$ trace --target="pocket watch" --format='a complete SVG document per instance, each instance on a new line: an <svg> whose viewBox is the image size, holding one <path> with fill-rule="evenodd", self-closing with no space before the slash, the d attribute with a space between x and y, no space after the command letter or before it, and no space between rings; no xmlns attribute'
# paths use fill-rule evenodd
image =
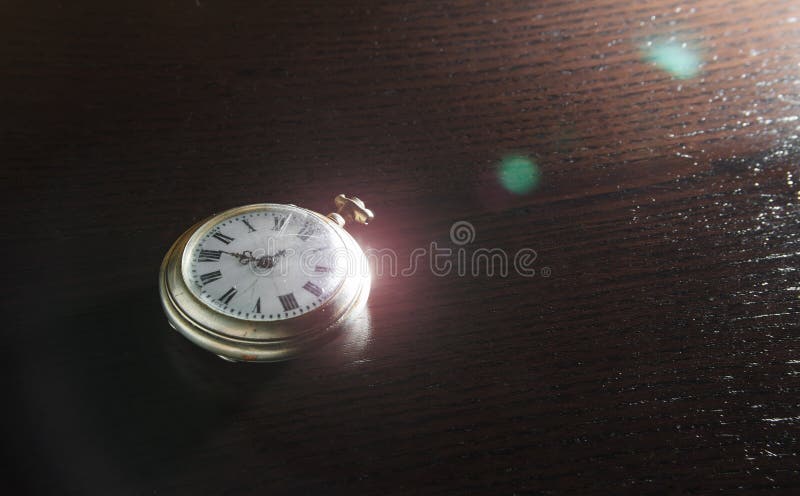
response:
<svg viewBox="0 0 800 496"><path fill-rule="evenodd" d="M286 360L336 334L364 306L370 290L370 273L365 255L355 240L343 227L347 221L366 224L373 219L373 213L357 198L338 195L334 200L337 211L326 216L294 205L269 203L247 205L224 211L196 224L179 237L166 254L160 269L159 284L161 302L170 325L192 342L230 361L263 362Z"/></svg>

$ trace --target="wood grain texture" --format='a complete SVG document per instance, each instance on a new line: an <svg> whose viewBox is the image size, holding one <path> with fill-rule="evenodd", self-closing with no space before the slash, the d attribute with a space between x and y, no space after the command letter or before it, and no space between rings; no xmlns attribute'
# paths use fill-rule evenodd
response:
<svg viewBox="0 0 800 496"><path fill-rule="evenodd" d="M798 489L800 392L798 127L800 116L800 6L794 1L710 0L688 4L666 0L647 1L242 3L186 0L169 2L6 3L1 15L2 183L7 227L3 231L6 394L3 448L9 480L36 494L492 494L785 492ZM198 349L168 328L158 301L156 278L162 255L186 227L211 213L250 202L288 202L324 212L337 192L359 195L377 214L376 222L353 233L368 248L394 250L403 265L416 247L454 247L449 230L455 221L469 221L477 234L466 249L536 250L536 277L437 276L424 267L411 276L377 274L361 333L344 337L296 361L272 365L230 365ZM532 157L541 168L541 185L527 196L508 193L497 183L497 163L510 153ZM647 59L648 43L677 43L701 59L698 75L680 80Z"/></svg>

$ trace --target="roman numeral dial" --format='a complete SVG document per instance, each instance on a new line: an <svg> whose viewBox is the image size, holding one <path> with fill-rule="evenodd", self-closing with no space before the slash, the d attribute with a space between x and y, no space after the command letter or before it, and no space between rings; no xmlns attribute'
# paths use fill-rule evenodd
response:
<svg viewBox="0 0 800 496"><path fill-rule="evenodd" d="M221 301L226 304L226 305L230 303L230 302L237 293L236 287L232 287L222 295L219 299Z"/></svg>
<svg viewBox="0 0 800 496"><path fill-rule="evenodd" d="M322 288L321 288L315 284L310 281L308 281L301 287L318 298L323 292Z"/></svg>
<svg viewBox="0 0 800 496"><path fill-rule="evenodd" d="M201 250L197 260L200 262L210 262L219 261L222 253L221 250Z"/></svg>
<svg viewBox="0 0 800 496"><path fill-rule="evenodd" d="M280 295L279 298L280 302L284 310L284 311L288 311L293 310L299 307L298 303L293 293L288 293L290 294Z"/></svg>
<svg viewBox="0 0 800 496"><path fill-rule="evenodd" d="M213 238L217 239L218 240L227 245L234 241L234 238L231 237L220 232L217 232L213 234Z"/></svg>
<svg viewBox="0 0 800 496"><path fill-rule="evenodd" d="M273 214L273 222L272 231L281 232L284 228L289 217L289 215L277 214Z"/></svg>
<svg viewBox="0 0 800 496"><path fill-rule="evenodd" d="M301 240L305 242L310 238L317 235L319 231L319 222L311 219L307 219L303 224L296 236Z"/></svg>
<svg viewBox="0 0 800 496"><path fill-rule="evenodd" d="M222 278L222 273L218 270L212 272L201 275L200 279L203 285L209 284Z"/></svg>
<svg viewBox="0 0 800 496"><path fill-rule="evenodd" d="M202 231L191 237L186 246L182 271L189 290L208 310L228 317L249 321L277 321L295 318L321 309L341 285L347 273L338 269L341 263L337 257L347 249L335 226L318 215L290 205L263 204L220 219L211 225L200 227Z"/></svg>

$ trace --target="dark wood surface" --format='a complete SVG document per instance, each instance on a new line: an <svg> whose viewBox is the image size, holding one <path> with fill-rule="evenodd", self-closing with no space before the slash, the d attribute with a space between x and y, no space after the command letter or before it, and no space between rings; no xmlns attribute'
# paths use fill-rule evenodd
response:
<svg viewBox="0 0 800 496"><path fill-rule="evenodd" d="M3 247L4 393L3 445L7 485L22 484L27 492L65 494L377 494L753 493L797 488L800 441L800 271L800 146L800 5L793 1L650 1L251 3L185 0L148 2L6 3L1 7L0 82L4 213ZM417 247L452 246L449 227L458 220L474 224L477 237L466 247L537 251L535 277L437 276L424 269L410 276L377 275L362 329L292 362L263 365L229 364L199 349L169 328L159 305L156 278L162 255L186 227L213 212L256 201L290 202L325 212L339 192L360 195L377 213L373 225L353 231L364 247L394 250L404 260ZM539 188L521 196L505 191L497 181L498 163L511 153L532 158L542 170ZM697 72L681 80L648 56L655 42L699 57Z"/></svg>

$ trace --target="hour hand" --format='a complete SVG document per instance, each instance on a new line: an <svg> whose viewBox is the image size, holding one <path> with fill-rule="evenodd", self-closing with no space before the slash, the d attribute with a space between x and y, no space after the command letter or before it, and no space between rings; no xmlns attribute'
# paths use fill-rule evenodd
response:
<svg viewBox="0 0 800 496"><path fill-rule="evenodd" d="M252 252L248 250L241 253L229 252L223 251L221 252L232 256L238 259L240 264L245 265L251 261L255 261L257 259L253 256Z"/></svg>

